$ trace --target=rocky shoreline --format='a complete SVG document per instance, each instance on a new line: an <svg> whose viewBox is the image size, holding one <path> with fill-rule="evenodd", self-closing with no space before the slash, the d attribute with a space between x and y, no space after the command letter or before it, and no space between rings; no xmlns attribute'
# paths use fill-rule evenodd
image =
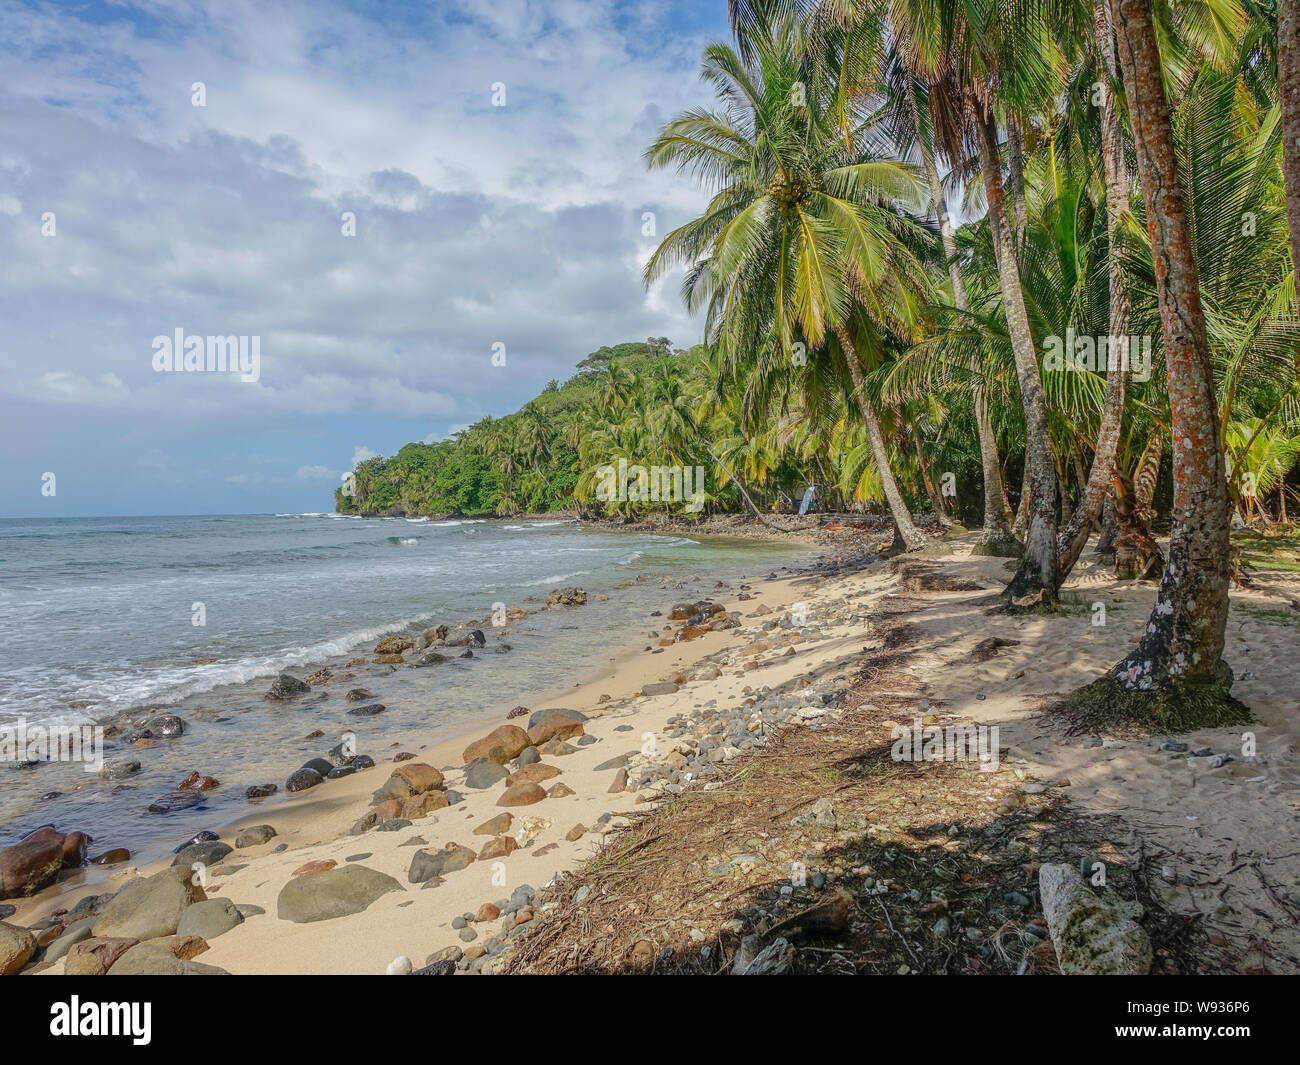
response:
<svg viewBox="0 0 1300 1065"><path fill-rule="evenodd" d="M88 858L92 839L82 831L63 832L48 824L0 852L0 918L33 912L45 898L62 899L64 893L50 887L89 862L114 868L111 878L128 880L120 891L86 895L70 906L59 906L24 929L7 921L0 929L0 971L41 971L72 952L102 959L107 949L115 968L118 956L97 941L123 938L112 920L100 922L101 911L130 886L134 893L140 883L126 847L114 847ZM468 619L453 627L441 625L413 634L394 634L377 642L372 656L325 667L302 679L287 673L276 678L263 698L273 703L306 705L325 696L322 689L357 681L358 671L377 666L376 677L393 668L428 668L484 653L508 654L505 626L491 642L480 625L496 621L509 625L533 612L512 604L503 619ZM398 766L374 798L373 808L348 829L355 836L371 830L394 832L464 800L460 793L446 786L440 770L411 761L414 755L404 750L391 757ZM517 760L512 772L486 755L466 759L464 787L482 789L506 777L512 806L564 795L570 790L560 782L543 791L539 782L560 771L540 761L575 749L566 739L585 745L595 740L531 719L529 729L545 728L548 734L510 756ZM151 874L146 882L158 884L140 897L166 900L163 908L183 909L171 869L192 866L196 882L186 896L192 906L205 902L201 882L208 872L227 874L232 846L207 829L180 845L172 864ZM106 728L113 745L127 754L105 762L100 779L125 781L139 771L139 761L130 757L129 748L173 741L185 735L186 721L172 713L132 715ZM355 750L355 739L346 731L341 741L286 775L282 791L294 796L375 768L377 756ZM163 813L187 808L219 781L193 772L149 808ZM386 708L366 686L348 688L349 715L374 716ZM560 610L583 606L588 598L583 588L552 589L542 610ZM275 838L276 829L265 824L232 836L236 851ZM251 804L278 792L281 786L270 782L248 786L245 795ZM463 860L463 854L443 859L421 853L431 881L446 863ZM168 940L180 965L191 965L195 945ZM218 909L233 926L244 918L239 906L223 903ZM485 849L513 850L514 837L503 834ZM707 619L714 630L737 624L734 618ZM153 928L167 928L172 922L165 919ZM177 935L174 929L149 938ZM334 878L318 881L323 889ZM355 887L349 879L345 895Z"/></svg>
<svg viewBox="0 0 1300 1065"><path fill-rule="evenodd" d="M21 899L0 932L0 962L11 971L470 974L554 972L1082 972L1299 971L1300 953L1285 912L1286 879L1297 867L1277 804L1298 776L1287 738L1295 692L1288 679L1250 675L1261 756L1229 757L1236 738L1220 729L1182 737L1074 736L1043 702L1085 680L1146 616L1144 589L1085 566L1078 586L1109 604L1109 634L1069 608L1030 620L987 612L1004 580L1002 560L969 556L958 553L888 566L864 557L823 557L796 577L670 584L675 607L647 612L649 640L576 689L511 710L461 737L371 751L375 766L328 779L348 750L331 751L325 781L283 806L188 841L167 864L123 871L114 889ZM932 727L1001 726L1000 762L990 771L962 763L911 764L890 758L891 735L912 718ZM1241 613L1237 654L1270 654L1278 627ZM422 633L436 654L474 630ZM398 655L428 654L415 640Z"/></svg>

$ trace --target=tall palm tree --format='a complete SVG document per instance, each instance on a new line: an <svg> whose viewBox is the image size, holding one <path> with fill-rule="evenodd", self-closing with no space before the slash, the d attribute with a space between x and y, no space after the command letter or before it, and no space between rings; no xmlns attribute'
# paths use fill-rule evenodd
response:
<svg viewBox="0 0 1300 1065"><path fill-rule="evenodd" d="M1191 232L1188 225L1156 32L1148 0L1117 0L1114 13L1118 52L1135 138L1157 284L1174 444L1174 521L1168 560L1146 630L1136 649L1113 668L1108 676L1075 697L1089 705L1100 697L1158 725L1186 727L1239 722L1250 716L1228 693L1233 677L1222 657L1231 577L1226 469L1220 439L1213 370Z"/></svg>
<svg viewBox="0 0 1300 1065"><path fill-rule="evenodd" d="M702 76L717 88L724 110L685 112L666 125L646 153L648 165L691 171L715 192L704 214L670 233L648 261L644 276L648 286L677 264L689 270L682 289L689 309L707 306L710 337L735 359L758 356L805 365L816 349L825 349L847 371L895 523L909 549L925 544L893 475L879 418L865 387L869 361L886 350L885 332L911 332L925 272L903 236L914 224L892 205L896 198L916 199L916 184L905 165L879 160L840 125L839 96L825 69L805 60L797 21L787 18L737 31L749 60L721 43L707 48Z"/></svg>

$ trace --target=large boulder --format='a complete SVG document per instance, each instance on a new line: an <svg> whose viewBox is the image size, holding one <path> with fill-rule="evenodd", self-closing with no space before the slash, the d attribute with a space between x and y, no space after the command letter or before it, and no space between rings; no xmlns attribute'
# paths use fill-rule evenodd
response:
<svg viewBox="0 0 1300 1065"><path fill-rule="evenodd" d="M1076 870L1066 865L1043 864L1039 873L1039 885L1044 914L1062 973L1069 975L1130 975L1147 973L1152 962L1152 947L1147 933L1125 913L1116 900L1095 894Z"/></svg>
<svg viewBox="0 0 1300 1065"><path fill-rule="evenodd" d="M30 834L18 843L0 850L0 898L30 896L52 882L63 867L65 857L62 834L43 829Z"/></svg>
<svg viewBox="0 0 1300 1065"><path fill-rule="evenodd" d="M18 972L28 961L36 951L36 939L28 930L0 921L0 975L10 975Z"/></svg>
<svg viewBox="0 0 1300 1065"><path fill-rule="evenodd" d="M507 724L498 727L489 734L470 744L463 752L463 762L467 764L479 758L487 758L497 763L502 764L513 759L533 743L529 735L524 729L514 725Z"/></svg>
<svg viewBox="0 0 1300 1065"><path fill-rule="evenodd" d="M177 936L194 936L210 941L242 923L243 917L237 908L229 899L215 898L195 903L186 909L179 920L176 931Z"/></svg>
<svg viewBox="0 0 1300 1065"><path fill-rule="evenodd" d="M363 912L384 894L404 890L394 878L356 863L344 866L310 876L292 878L280 891L277 902L278 919L299 923L309 923Z"/></svg>
<svg viewBox="0 0 1300 1065"><path fill-rule="evenodd" d="M96 937L148 939L175 934L182 914L189 906L206 898L202 888L193 882L193 874L188 866L172 866L145 878L136 878L126 883L103 908L99 916L94 919L93 933Z"/></svg>

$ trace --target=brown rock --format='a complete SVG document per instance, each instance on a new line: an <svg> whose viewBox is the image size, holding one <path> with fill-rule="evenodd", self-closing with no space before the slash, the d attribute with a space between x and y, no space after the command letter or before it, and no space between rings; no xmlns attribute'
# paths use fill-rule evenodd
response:
<svg viewBox="0 0 1300 1065"><path fill-rule="evenodd" d="M191 773L177 786L177 790L192 790L207 791L219 786L219 782L214 777L201 775L196 771Z"/></svg>
<svg viewBox="0 0 1300 1065"><path fill-rule="evenodd" d="M406 636L398 635L387 637L379 641L374 649L376 654L386 656L399 654L414 647L414 640Z"/></svg>
<svg viewBox="0 0 1300 1065"><path fill-rule="evenodd" d="M548 798L560 798L574 795L576 792L563 783L558 783L547 791Z"/></svg>
<svg viewBox="0 0 1300 1065"><path fill-rule="evenodd" d="M336 867L338 863L332 859L322 859L307 862L292 872L291 877L303 877L325 872Z"/></svg>
<svg viewBox="0 0 1300 1065"><path fill-rule="evenodd" d="M136 939L127 938L93 937L73 945L66 955L65 974L93 976L105 974L124 953L140 941Z"/></svg>
<svg viewBox="0 0 1300 1065"><path fill-rule="evenodd" d="M483 861L507 856L517 849L518 844L512 836L501 835L490 840L479 853L478 860Z"/></svg>
<svg viewBox="0 0 1300 1065"><path fill-rule="evenodd" d="M404 660L401 654L378 654L373 660L373 664L388 664L395 665L402 664Z"/></svg>
<svg viewBox="0 0 1300 1065"><path fill-rule="evenodd" d="M500 917L500 909L494 904L489 902L482 905L475 914L474 921L477 923L495 920Z"/></svg>
<svg viewBox="0 0 1300 1065"><path fill-rule="evenodd" d="M0 921L0 975L11 975L17 973L25 966L37 949L36 939L28 930Z"/></svg>
<svg viewBox="0 0 1300 1065"><path fill-rule="evenodd" d="M38 830L17 843L0 850L0 899L31 895L53 881L64 864L63 835L51 830Z"/></svg>
<svg viewBox="0 0 1300 1065"><path fill-rule="evenodd" d="M409 800L402 809L401 816L409 820L416 820L430 815L433 811L447 807L451 804L443 792L434 790L426 792Z"/></svg>
<svg viewBox="0 0 1300 1065"><path fill-rule="evenodd" d="M551 739L566 739L584 734L583 724L563 714L551 713L544 717L528 730L528 735L533 745L540 745Z"/></svg>
<svg viewBox="0 0 1300 1065"><path fill-rule="evenodd" d="M150 945L163 947L168 950L176 957L181 960L191 960L209 949L209 945L206 940L196 935L173 935L150 940Z"/></svg>
<svg viewBox="0 0 1300 1065"><path fill-rule="evenodd" d="M581 822L573 826L566 834L565 839L571 842L576 841L586 834L588 830Z"/></svg>
<svg viewBox="0 0 1300 1065"><path fill-rule="evenodd" d="M535 804L545 799L546 794L539 784L531 782L521 782L508 787L496 804L500 806L510 807Z"/></svg>
<svg viewBox="0 0 1300 1065"><path fill-rule="evenodd" d="M400 817L403 809L403 803L396 799L390 799L382 802L376 805L373 812L377 815L379 821L384 821Z"/></svg>
<svg viewBox="0 0 1300 1065"><path fill-rule="evenodd" d="M78 868L86 863L87 847L93 841L91 837L80 831L75 831L66 835L62 842L63 860L62 864L64 868Z"/></svg>
<svg viewBox="0 0 1300 1065"><path fill-rule="evenodd" d="M498 835L509 832L514 816L506 811L489 819L474 829L472 834L485 835Z"/></svg>
<svg viewBox="0 0 1300 1065"><path fill-rule="evenodd" d="M560 775L562 771L555 767L543 762L536 762L525 766L506 777L507 788L519 783L537 783Z"/></svg>
<svg viewBox="0 0 1300 1065"><path fill-rule="evenodd" d="M508 724L500 726L484 737L471 743L463 752L463 761L466 765L477 758L484 757L501 764L511 760L532 743L528 732L517 726Z"/></svg>
<svg viewBox="0 0 1300 1065"><path fill-rule="evenodd" d="M412 794L421 794L430 790L441 789L443 785L443 775L439 770L431 766L421 763L410 762L403 764L392 772L392 776L400 778L408 784Z"/></svg>
<svg viewBox="0 0 1300 1065"><path fill-rule="evenodd" d="M628 777L626 768L620 768L616 774L614 780L609 788L607 793L615 793L625 791Z"/></svg>
<svg viewBox="0 0 1300 1065"><path fill-rule="evenodd" d="M540 754L551 756L564 756L576 753L577 748L559 739L552 739L538 748Z"/></svg>

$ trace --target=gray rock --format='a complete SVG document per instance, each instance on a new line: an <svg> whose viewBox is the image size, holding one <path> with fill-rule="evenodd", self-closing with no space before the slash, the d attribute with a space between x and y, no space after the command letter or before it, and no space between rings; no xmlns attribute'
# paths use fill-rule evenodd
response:
<svg viewBox="0 0 1300 1065"><path fill-rule="evenodd" d="M120 780L131 776L140 771L142 764L138 761L130 759L111 763L106 763L100 771L99 775L102 780Z"/></svg>
<svg viewBox="0 0 1300 1065"><path fill-rule="evenodd" d="M250 826L242 830L236 838L235 847L241 849L264 844L277 835L276 831L271 825L262 825Z"/></svg>
<svg viewBox="0 0 1300 1065"><path fill-rule="evenodd" d="M1062 972L1066 974L1127 975L1148 973L1152 960L1152 947L1146 932L1124 912L1118 903L1093 893L1074 869L1063 865L1044 864L1039 871L1039 886L1044 914Z"/></svg>
<svg viewBox="0 0 1300 1065"><path fill-rule="evenodd" d="M736 974L743 975L781 975L789 973L793 965L795 954L794 947L782 936L760 951L746 967Z"/></svg>
<svg viewBox="0 0 1300 1065"><path fill-rule="evenodd" d="M413 856L408 875L409 883L424 883L438 877L444 876L450 872L466 868L477 860L477 855L470 848L453 843L440 851L419 850Z"/></svg>
<svg viewBox="0 0 1300 1065"><path fill-rule="evenodd" d="M192 873L189 866L174 865L146 878L137 878L127 882L104 907L100 915L94 919L93 934L97 936L146 940L175 934L180 918L185 910L203 895L192 882Z"/></svg>
<svg viewBox="0 0 1300 1065"><path fill-rule="evenodd" d="M165 946L149 943L140 943L125 952L108 970L108 975L136 975L159 976L197 975L230 975L226 970L211 965L179 959Z"/></svg>
<svg viewBox="0 0 1300 1065"><path fill-rule="evenodd" d="M310 692L310 687L303 681L287 673L281 673L263 698L274 700L282 700L295 697Z"/></svg>
<svg viewBox="0 0 1300 1065"><path fill-rule="evenodd" d="M192 935L211 941L242 922L244 918L238 909L230 900L223 898L216 898L194 903L183 912L177 926L177 935L183 936Z"/></svg>
<svg viewBox="0 0 1300 1065"><path fill-rule="evenodd" d="M72 925L57 939L47 947L42 960L53 962L66 955L73 945L92 936L92 922L88 920L81 920Z"/></svg>
<svg viewBox="0 0 1300 1065"><path fill-rule="evenodd" d="M293 878L281 889L277 901L278 919L301 923L309 923L362 912L386 893L403 890L400 884L391 877L362 865L346 865L312 875Z"/></svg>
<svg viewBox="0 0 1300 1065"><path fill-rule="evenodd" d="M232 852L233 848L227 844L219 841L202 842L189 845L176 854L172 864L190 869L195 862L208 866L214 866Z"/></svg>
<svg viewBox="0 0 1300 1065"><path fill-rule="evenodd" d="M541 761L541 755L536 746L528 746L517 756L516 765L520 767Z"/></svg>
<svg viewBox="0 0 1300 1065"><path fill-rule="evenodd" d="M466 767L465 785L469 787L479 789L488 789L509 775L509 770L487 758L477 758Z"/></svg>
<svg viewBox="0 0 1300 1065"><path fill-rule="evenodd" d="M324 778L321 773L309 768L302 768L293 773L288 779L285 786L286 791L293 793L307 790L321 784Z"/></svg>
<svg viewBox="0 0 1300 1065"><path fill-rule="evenodd" d="M678 685L671 682L657 682L643 685L640 692L644 696L654 696L674 693L678 691Z"/></svg>

